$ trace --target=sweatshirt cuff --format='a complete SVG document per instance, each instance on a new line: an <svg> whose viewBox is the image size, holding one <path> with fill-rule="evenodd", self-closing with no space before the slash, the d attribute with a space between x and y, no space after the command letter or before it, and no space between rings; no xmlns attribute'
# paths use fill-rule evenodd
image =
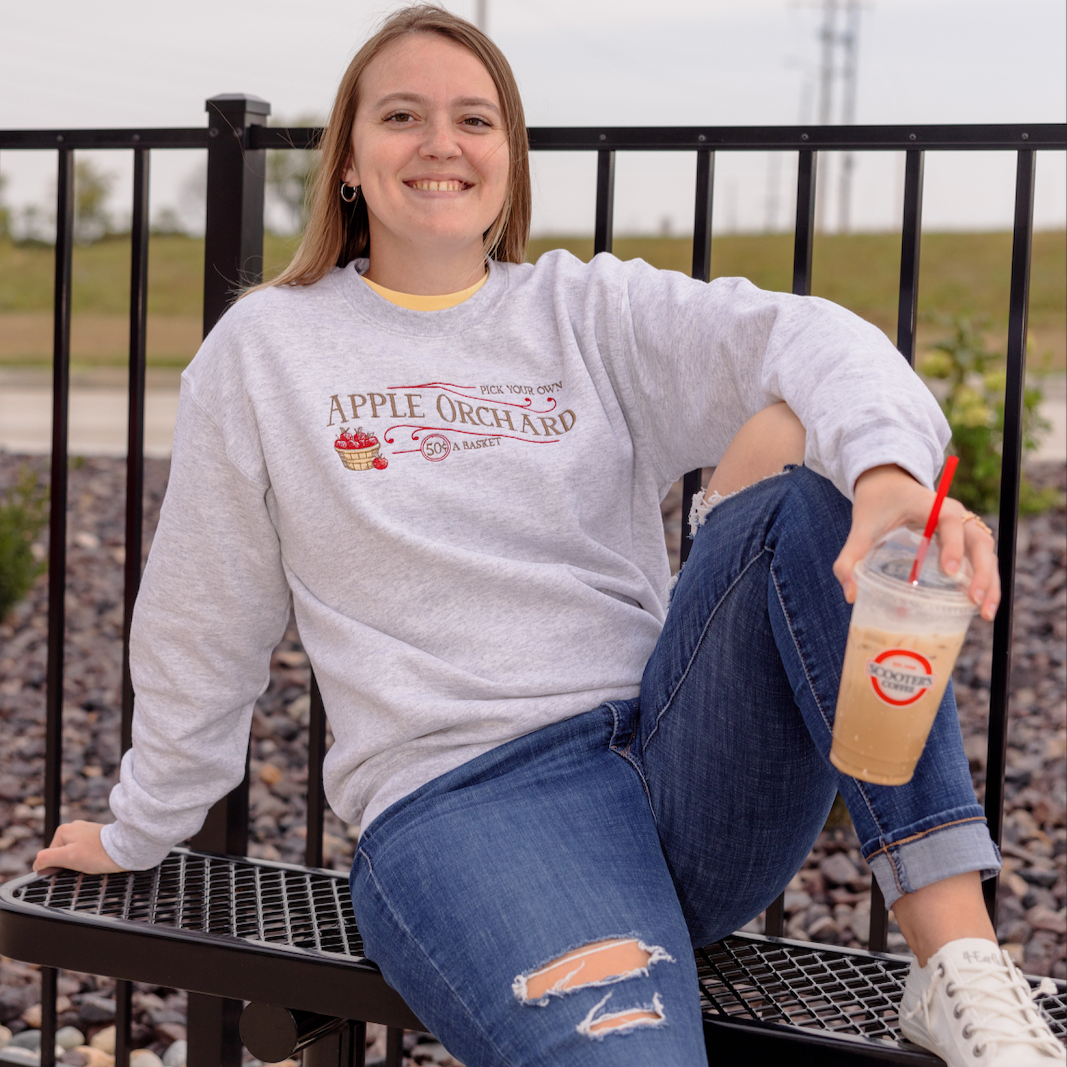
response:
<svg viewBox="0 0 1067 1067"><path fill-rule="evenodd" d="M101 842L109 857L118 865L126 870L144 870L158 866L170 852L171 845L160 841L136 829L122 823L117 822L104 825L101 831Z"/></svg>
<svg viewBox="0 0 1067 1067"><path fill-rule="evenodd" d="M853 500L856 481L866 470L885 465L898 465L929 490L934 488L936 476L944 460L944 454L934 441L914 433L910 434L899 426L888 428L881 427L866 431L851 438L843 450L842 484L837 486L849 500Z"/></svg>

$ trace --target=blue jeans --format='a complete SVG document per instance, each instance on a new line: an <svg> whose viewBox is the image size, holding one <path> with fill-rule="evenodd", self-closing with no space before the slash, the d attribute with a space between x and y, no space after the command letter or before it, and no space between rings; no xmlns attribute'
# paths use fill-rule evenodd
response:
<svg viewBox="0 0 1067 1067"><path fill-rule="evenodd" d="M692 946L712 942L745 924L776 897L807 857L838 790L848 805L865 854L888 900L964 870L996 871L1000 862L972 788L950 688L914 777L907 786L877 787L841 775L827 759L850 610L830 569L850 526L850 505L827 481L801 467L744 490L718 506L699 530L636 700L607 704L504 745L419 788L375 818L361 839L350 879L356 916L368 953L423 1021L467 1067L571 1067L706 1064ZM629 939L643 965L584 984L578 971L554 991L536 995L543 968L578 948Z"/></svg>

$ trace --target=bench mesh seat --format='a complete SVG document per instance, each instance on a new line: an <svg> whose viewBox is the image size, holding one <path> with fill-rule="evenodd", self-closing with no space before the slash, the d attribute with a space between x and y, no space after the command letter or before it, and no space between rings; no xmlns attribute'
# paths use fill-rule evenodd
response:
<svg viewBox="0 0 1067 1067"><path fill-rule="evenodd" d="M418 1029L423 1027L365 957L344 874L261 860L224 858L176 849L154 870L116 875L86 875L65 871L47 877L27 876L0 886L0 951L17 956L20 942L33 937L39 950L46 928L54 933L57 920L64 924L54 965L85 971L95 962L88 957L100 947L99 932L129 934L130 957L114 952L117 976L180 986L209 994L233 996ZM897 1062L937 1064L936 1058L901 1042L895 1014L909 964L906 958L738 933L695 953L705 1024L720 1050L732 1039L785 1041L805 1042L814 1051L831 1039L847 1063L849 1051ZM1059 982L1057 992L1041 1001L1058 1038L1067 1043L1067 983Z"/></svg>

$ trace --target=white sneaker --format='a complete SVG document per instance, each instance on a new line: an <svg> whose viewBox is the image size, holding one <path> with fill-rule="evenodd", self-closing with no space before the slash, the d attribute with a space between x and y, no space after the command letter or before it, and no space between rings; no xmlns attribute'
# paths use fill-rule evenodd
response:
<svg viewBox="0 0 1067 1067"><path fill-rule="evenodd" d="M941 1057L952 1067L1045 1067L1067 1063L1067 1052L1053 1034L1034 1002L1037 996L1056 990L1047 979L1034 992L1008 955L990 941L973 937L950 942L933 955L922 969L913 960L900 1006L900 1029L906 1038Z"/></svg>

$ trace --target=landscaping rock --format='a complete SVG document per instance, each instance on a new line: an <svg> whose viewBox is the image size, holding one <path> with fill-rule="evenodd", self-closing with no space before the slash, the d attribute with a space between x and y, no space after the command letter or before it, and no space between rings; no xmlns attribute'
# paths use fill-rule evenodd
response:
<svg viewBox="0 0 1067 1067"><path fill-rule="evenodd" d="M75 1027L71 1026L64 1026L57 1030L55 1040L57 1046L66 1050L78 1047L86 1043L85 1037L82 1032Z"/></svg>
<svg viewBox="0 0 1067 1067"><path fill-rule="evenodd" d="M831 885L846 885L859 878L860 873L856 865L852 863L845 854L839 852L829 856L819 864L819 870Z"/></svg>
<svg viewBox="0 0 1067 1067"><path fill-rule="evenodd" d="M71 1051L75 1054L81 1056L84 1062L82 1067L115 1067L114 1055L88 1045L83 1045Z"/></svg>
<svg viewBox="0 0 1067 1067"><path fill-rule="evenodd" d="M129 1059L129 1067L164 1067L163 1062L155 1053L147 1049L138 1049L131 1052Z"/></svg>
<svg viewBox="0 0 1067 1067"><path fill-rule="evenodd" d="M40 1061L40 1056L38 1052L15 1046L8 1045L0 1050L0 1065L26 1065L26 1067L39 1067Z"/></svg>
<svg viewBox="0 0 1067 1067"><path fill-rule="evenodd" d="M186 1067L187 1053L187 1044L185 1040L176 1040L164 1053L162 1059L164 1067Z"/></svg>
<svg viewBox="0 0 1067 1067"><path fill-rule="evenodd" d="M111 1022L115 1019L116 1011L116 1003L113 999L92 994L86 994L80 998L80 1002L78 1006L78 1014L80 1019L87 1024Z"/></svg>
<svg viewBox="0 0 1067 1067"><path fill-rule="evenodd" d="M115 1055L116 1041L116 1028L113 1024L105 1027L97 1032L92 1037L87 1043L91 1047L111 1055ZM82 1044L86 1044L83 1040Z"/></svg>
<svg viewBox="0 0 1067 1067"><path fill-rule="evenodd" d="M37 1000L37 990L32 987L24 985L20 986L0 985L0 1021L7 1023L17 1019Z"/></svg>

